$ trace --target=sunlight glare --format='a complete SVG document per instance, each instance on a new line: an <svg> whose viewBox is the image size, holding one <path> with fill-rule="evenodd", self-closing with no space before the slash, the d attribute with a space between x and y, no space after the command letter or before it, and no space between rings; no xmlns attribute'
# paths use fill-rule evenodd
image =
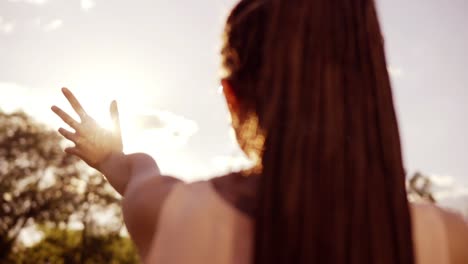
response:
<svg viewBox="0 0 468 264"><path fill-rule="evenodd" d="M136 86L135 82L130 79L123 78L124 75L118 76L109 74L106 76L101 75L97 78L92 78L84 79L80 82L70 87L88 114L92 117L103 127L112 131L113 125L110 113L110 105L113 100L117 101L119 110L120 122L125 152L133 152L150 151L157 148L159 152L167 153L175 151L186 145L189 138L198 131L198 126L195 122L167 111L156 110L154 106L147 104L152 101L148 99L148 94L131 88ZM145 124L145 120L149 118L151 122L154 119L161 124ZM70 107L66 110L73 112Z"/></svg>
<svg viewBox="0 0 468 264"><path fill-rule="evenodd" d="M88 114L92 117L103 127L112 131L114 128L110 113L110 105L113 100L116 100L118 104L121 129L124 138L124 142L128 141L127 138L134 137L136 132L132 120L132 118L139 110L143 106L142 101L143 94L137 93L134 89L130 89L136 85L129 80L116 78L113 76L108 78L83 80L79 84L72 86L75 88L70 88L75 94Z"/></svg>

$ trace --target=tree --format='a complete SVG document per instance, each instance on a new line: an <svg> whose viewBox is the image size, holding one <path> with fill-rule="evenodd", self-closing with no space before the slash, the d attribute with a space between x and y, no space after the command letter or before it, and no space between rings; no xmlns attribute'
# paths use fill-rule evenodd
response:
<svg viewBox="0 0 468 264"><path fill-rule="evenodd" d="M426 176L419 172L416 172L410 180L409 179L408 186L408 194L410 199L418 201L416 200L426 201L432 203L436 203L436 201L433 194L431 190L432 184L432 182L429 177Z"/></svg>
<svg viewBox="0 0 468 264"><path fill-rule="evenodd" d="M88 243L86 256L84 259L82 250L83 240L83 231L57 228L41 227L45 235L44 239L40 243L28 248L22 248L17 254L9 257L8 262L12 264L42 264L51 263L58 264L77 263L92 264L101 263L124 264L131 264L140 263L134 246L132 242L129 238L118 235L99 235L95 234L85 236Z"/></svg>
<svg viewBox="0 0 468 264"><path fill-rule="evenodd" d="M85 229L90 226L93 220L91 216L96 210L112 206L116 207L119 203L119 198L102 176L94 171L90 170L76 158L65 154L62 150L64 142L56 132L37 122L23 112L17 112L9 114L0 111L0 263L14 247L22 229L30 225L48 223L62 228L68 224L72 215L82 221ZM116 229L122 229L123 223L119 219L116 225L109 229L116 234Z"/></svg>

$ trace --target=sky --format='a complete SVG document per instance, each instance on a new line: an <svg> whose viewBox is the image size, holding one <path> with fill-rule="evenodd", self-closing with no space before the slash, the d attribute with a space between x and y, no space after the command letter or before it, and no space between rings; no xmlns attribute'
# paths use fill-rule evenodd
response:
<svg viewBox="0 0 468 264"><path fill-rule="evenodd" d="M58 129L61 123L49 109L53 103L71 111L60 92L61 87L66 86L74 92L88 111L104 124L109 122L108 111L110 100L117 99L120 107L126 152L143 151L153 155L164 173L190 181L208 178L246 163L234 141L230 127L227 108L219 91L219 48L224 19L235 0L131 0L0 0L0 108L7 111L22 108L42 122ZM385 38L389 70L391 75L403 146L405 163L408 173L419 171L431 175L442 186L452 186L446 195L460 194L467 195L468 177L468 125L466 117L468 113L468 93L467 89L468 33L465 15L468 5L466 0L439 1L435 0L378 0L378 7Z"/></svg>

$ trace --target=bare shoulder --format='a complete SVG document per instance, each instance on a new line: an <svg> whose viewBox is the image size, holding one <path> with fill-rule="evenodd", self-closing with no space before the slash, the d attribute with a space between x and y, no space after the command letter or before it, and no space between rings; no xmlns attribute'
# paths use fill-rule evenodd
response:
<svg viewBox="0 0 468 264"><path fill-rule="evenodd" d="M135 186L127 192L124 198L124 202L139 210L146 209L147 212L152 212L153 217L154 216L158 215L161 210L163 204L166 199L177 184L183 184L183 182L176 178L168 176L156 176L147 179Z"/></svg>
<svg viewBox="0 0 468 264"><path fill-rule="evenodd" d="M148 219L152 219L154 224L156 223L160 215L164 213L171 215L177 211L182 212L188 212L188 207L193 208L195 205L200 204L205 192L202 192L207 184L201 183L186 183L174 177L163 176L159 176L147 180L134 187L126 196L125 201L132 210L133 211L138 211L139 213L133 216L143 213L147 214ZM165 205L169 203L173 204L170 207Z"/></svg>
<svg viewBox="0 0 468 264"><path fill-rule="evenodd" d="M416 255L419 260L418 263L438 263L429 261L439 258L445 259L450 258L450 263L457 264L467 263L468 259L468 223L461 214L430 204L411 204L411 209Z"/></svg>
<svg viewBox="0 0 468 264"><path fill-rule="evenodd" d="M165 203L170 203L171 205L164 209L164 213L171 217L184 215L192 215L196 213L201 213L203 209L209 208L209 204L211 199L210 192L210 187L209 182L205 181L196 182L190 183L184 183L180 182L175 182L171 188L171 194Z"/></svg>
<svg viewBox="0 0 468 264"><path fill-rule="evenodd" d="M223 215L219 214L218 206L211 185L209 181L203 181L185 184L175 184L160 213L158 229L155 234L149 250L144 256L145 263L226 263L225 259L219 259L224 254L215 254L224 251L223 247L226 243L222 239L225 237L226 231L215 224L223 221Z"/></svg>
<svg viewBox="0 0 468 264"><path fill-rule="evenodd" d="M468 263L468 224L467 219L460 214L453 211L441 209L439 207L439 211L444 223L447 234L448 240L448 244L451 258L451 263L460 264Z"/></svg>

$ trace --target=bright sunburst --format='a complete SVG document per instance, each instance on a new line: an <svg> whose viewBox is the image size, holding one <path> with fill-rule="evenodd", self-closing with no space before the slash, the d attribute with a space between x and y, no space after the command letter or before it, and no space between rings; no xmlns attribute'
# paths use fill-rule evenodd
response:
<svg viewBox="0 0 468 264"><path fill-rule="evenodd" d="M143 106L141 98L144 95L137 93L130 88L135 84L128 80L114 76L108 76L108 78L94 78L86 79L69 88L74 92L86 111L91 116L103 127L109 129L113 129L113 125L110 113L110 104L113 100L117 100L119 109L121 127L124 143L132 142L132 139L142 132L139 128L135 126L135 118L137 114ZM130 146L126 143L126 148L134 149L135 146ZM67 108L71 111L70 107Z"/></svg>
<svg viewBox="0 0 468 264"><path fill-rule="evenodd" d="M187 141L192 135L198 131L198 127L196 123L183 117L167 111L158 110L147 104L149 95L130 88L136 85L130 78L126 79L121 76L109 75L98 78L90 78L82 81L69 88L73 91L89 115L90 115L102 126L108 129L113 129L113 124L110 115L110 104L113 100L117 100L119 108L120 120L125 152L148 151L156 149L164 152L176 150L185 145ZM72 113L71 107L66 109Z"/></svg>

